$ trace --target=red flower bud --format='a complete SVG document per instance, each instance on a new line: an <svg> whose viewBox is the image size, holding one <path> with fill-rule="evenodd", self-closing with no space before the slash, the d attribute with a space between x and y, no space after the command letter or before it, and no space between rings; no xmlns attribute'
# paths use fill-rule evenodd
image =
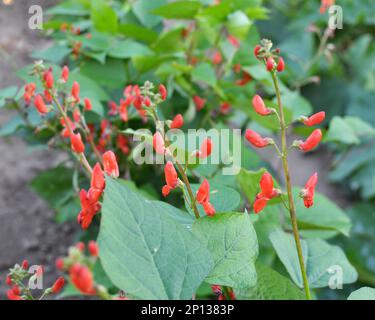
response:
<svg viewBox="0 0 375 320"><path fill-rule="evenodd" d="M96 242L94 241L90 241L88 244L88 249L91 255L91 256L96 257L100 256L99 255L99 248Z"/></svg>
<svg viewBox="0 0 375 320"><path fill-rule="evenodd" d="M22 264L22 268L25 270L27 270L29 265L29 262L27 260L23 260Z"/></svg>
<svg viewBox="0 0 375 320"><path fill-rule="evenodd" d="M277 66L277 70L278 72L282 72L285 68L285 63L282 57L279 57L278 63Z"/></svg>
<svg viewBox="0 0 375 320"><path fill-rule="evenodd" d="M111 151L108 151L103 154L103 164L105 173L115 178L119 177L119 169L116 158L115 154Z"/></svg>
<svg viewBox="0 0 375 320"><path fill-rule="evenodd" d="M231 35L229 35L228 34L227 39L231 44L233 46L238 49L239 47L240 49L240 41L238 39Z"/></svg>
<svg viewBox="0 0 375 320"><path fill-rule="evenodd" d="M72 88L71 93L76 102L79 102L80 100L79 93L80 95L80 87L79 83L75 81L72 86Z"/></svg>
<svg viewBox="0 0 375 320"><path fill-rule="evenodd" d="M255 214L257 214L262 211L266 206L269 200L270 199L264 198L266 197L262 197L258 199L257 198L253 205L253 209Z"/></svg>
<svg viewBox="0 0 375 320"><path fill-rule="evenodd" d="M272 71L274 69L275 65L274 59L271 57L270 57L267 59L266 66L267 71Z"/></svg>
<svg viewBox="0 0 375 320"><path fill-rule="evenodd" d="M10 275L7 275L6 280L6 284L9 286L13 285L12 284L12 280Z"/></svg>
<svg viewBox="0 0 375 320"><path fill-rule="evenodd" d="M69 77L69 68L66 66L64 66L62 70L61 78L65 81L63 82L67 82Z"/></svg>
<svg viewBox="0 0 375 320"><path fill-rule="evenodd" d="M150 107L151 105L151 101L149 97L146 97L143 102L143 103L146 107Z"/></svg>
<svg viewBox="0 0 375 320"><path fill-rule="evenodd" d="M76 247L79 251L83 252L85 249L85 244L82 242L78 242L77 244L76 242L75 249Z"/></svg>
<svg viewBox="0 0 375 320"><path fill-rule="evenodd" d="M85 98L84 100L85 110L87 111L91 111L92 109L92 104L90 99L89 98Z"/></svg>
<svg viewBox="0 0 375 320"><path fill-rule="evenodd" d="M256 132L250 129L247 129L245 135L245 137L248 141L251 144L255 147L259 148L263 148L269 145L270 143L270 139L268 138L264 138Z"/></svg>
<svg viewBox="0 0 375 320"><path fill-rule="evenodd" d="M325 112L323 111L315 114L304 120L303 119L303 123L307 126L314 126L319 124L324 121L325 117Z"/></svg>
<svg viewBox="0 0 375 320"><path fill-rule="evenodd" d="M14 293L12 289L11 289L7 291L7 298L10 300L22 300L22 297L21 296Z"/></svg>
<svg viewBox="0 0 375 320"><path fill-rule="evenodd" d="M172 189L167 185L164 185L162 188L162 193L164 197L167 197Z"/></svg>
<svg viewBox="0 0 375 320"><path fill-rule="evenodd" d="M305 142L302 142L299 146L300 149L305 152L311 151L313 149L321 142L322 138L322 131L319 129L315 129L312 134L307 138Z"/></svg>
<svg viewBox="0 0 375 320"><path fill-rule="evenodd" d="M220 107L220 112L225 115L229 114L231 108L231 104L230 106L229 102L225 102L221 104Z"/></svg>
<svg viewBox="0 0 375 320"><path fill-rule="evenodd" d="M71 267L69 272L71 281L73 284L81 293L86 294L94 294L95 292L93 277L92 273L88 267L84 265L78 264L80 263L76 263Z"/></svg>
<svg viewBox="0 0 375 320"><path fill-rule="evenodd" d="M158 131L154 134L153 139L153 146L156 153L160 154L164 154L165 152L165 146L163 138L160 132Z"/></svg>
<svg viewBox="0 0 375 320"><path fill-rule="evenodd" d="M177 186L178 182L178 176L174 166L172 162L170 161L168 161L165 166L164 170L166 183L169 187L173 189Z"/></svg>
<svg viewBox="0 0 375 320"><path fill-rule="evenodd" d="M159 92L161 96L161 98L163 101L166 100L167 96L167 91L166 87L162 84L160 84L159 87Z"/></svg>
<svg viewBox="0 0 375 320"><path fill-rule="evenodd" d="M80 133L74 134L74 133L70 136L71 142L71 147L72 151L78 154L81 153L83 153L85 149L85 146L82 140Z"/></svg>
<svg viewBox="0 0 375 320"><path fill-rule="evenodd" d="M208 202L203 203L203 207L206 214L211 217L215 215L215 209L211 203L207 201Z"/></svg>
<svg viewBox="0 0 375 320"><path fill-rule="evenodd" d="M198 203L202 204L209 201L210 195L210 187L209 183L207 179L205 179L199 188L196 193L196 199Z"/></svg>
<svg viewBox="0 0 375 320"><path fill-rule="evenodd" d="M202 144L200 150L197 155L202 159L206 158L211 155L212 151L212 143L211 139L207 138L202 142Z"/></svg>
<svg viewBox="0 0 375 320"><path fill-rule="evenodd" d="M60 292L63 287L65 283L65 281L64 276L63 278L62 276L58 278L53 285L51 289L51 290L53 294L58 294L56 293Z"/></svg>
<svg viewBox="0 0 375 320"><path fill-rule="evenodd" d="M312 207L314 203L315 188L318 182L318 174L316 173L314 173L309 179L306 184L305 189L302 190L300 195L303 198L305 207L308 208Z"/></svg>
<svg viewBox="0 0 375 320"><path fill-rule="evenodd" d="M57 269L61 271L64 269L64 262L63 258L59 257L61 258L57 258L55 264Z"/></svg>
<svg viewBox="0 0 375 320"><path fill-rule="evenodd" d="M48 113L48 109L44 102L43 97L40 95L36 95L36 96L34 100L35 107L36 107L39 113L44 114Z"/></svg>
<svg viewBox="0 0 375 320"><path fill-rule="evenodd" d="M215 52L212 58L212 63L216 65L220 64L222 61L222 56L220 52L219 51L215 51Z"/></svg>
<svg viewBox="0 0 375 320"><path fill-rule="evenodd" d="M267 172L265 173L264 173L260 181L260 184L262 195L270 199L271 198L273 197L274 193L274 182L272 176Z"/></svg>
<svg viewBox="0 0 375 320"><path fill-rule="evenodd" d="M91 180L91 188L102 190L105 188L105 183L104 174L99 163L96 163L93 169Z"/></svg>
<svg viewBox="0 0 375 320"><path fill-rule="evenodd" d="M196 107L196 110L199 111L203 109L206 103L206 99L202 98L199 96L195 95L193 98L194 103Z"/></svg>
<svg viewBox="0 0 375 320"><path fill-rule="evenodd" d="M54 84L54 80L53 75L51 70L47 72L45 76L45 82L46 86L48 89L52 89Z"/></svg>
<svg viewBox="0 0 375 320"><path fill-rule="evenodd" d="M170 126L171 129L178 129L182 127L184 123L184 120L182 115L181 114L177 114L174 118Z"/></svg>
<svg viewBox="0 0 375 320"><path fill-rule="evenodd" d="M258 54L262 47L260 45L256 45L254 48L254 55L257 59L258 58Z"/></svg>
<svg viewBox="0 0 375 320"><path fill-rule="evenodd" d="M272 110L268 109L265 105L264 101L263 100L259 95L255 95L252 100L252 102L254 109L258 114L263 116L270 115L272 112Z"/></svg>

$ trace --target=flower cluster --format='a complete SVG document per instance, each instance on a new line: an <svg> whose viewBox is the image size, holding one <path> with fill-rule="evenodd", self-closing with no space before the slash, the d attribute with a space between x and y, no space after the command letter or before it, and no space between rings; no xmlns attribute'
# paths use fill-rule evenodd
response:
<svg viewBox="0 0 375 320"><path fill-rule="evenodd" d="M95 281L93 270L99 256L99 247L95 241L91 241L86 245L82 242L77 243L75 246L69 248L68 255L67 257L61 257L56 260L56 266L59 270L67 273L70 282L81 294L88 295L96 295L105 300L116 299L119 297L114 297L109 294L106 288ZM88 251L88 255L86 254L86 250Z"/></svg>
<svg viewBox="0 0 375 320"><path fill-rule="evenodd" d="M280 51L278 48L271 51L272 43L266 40L262 40L262 45L257 45L254 50L255 57L263 61L267 70L272 73L277 72L282 72L285 68L285 63L283 59L280 55ZM281 195L281 191L274 188L274 182L272 177L267 171L262 177L260 181L260 193L257 195L253 205L254 212L258 213L262 211L270 200ZM250 129L246 129L245 137L250 144L257 148L263 148L269 146L274 146L279 154L280 157L286 160L287 156L287 150L280 150L273 139L268 137L263 137L258 133ZM272 108L268 108L260 95L255 95L252 100L252 105L256 113L265 117L273 115L277 116L280 122L281 129L285 130L286 125L284 121L283 115L279 114L277 110ZM293 142L292 147L300 149L303 152L309 152L316 148L322 140L322 131L316 128L307 138L305 141L297 140ZM315 188L318 181L318 176L315 172L308 181L305 188L301 192L301 196L304 200L305 207L309 208L313 205L314 201ZM315 126L321 124L325 118L325 112L321 111L308 117L304 116L299 117L298 121L309 127Z"/></svg>
<svg viewBox="0 0 375 320"><path fill-rule="evenodd" d="M33 289L32 284L37 283L38 279L42 278L44 271L43 266L33 266L33 269L29 268L29 262L26 260L24 260L21 265L17 264L12 268L10 269L5 282L11 288L7 290L7 298L10 300L34 300L35 298L32 291ZM48 295L53 294L58 294L64 286L65 282L64 277L59 277L52 286L44 290L42 294L39 298L39 301Z"/></svg>

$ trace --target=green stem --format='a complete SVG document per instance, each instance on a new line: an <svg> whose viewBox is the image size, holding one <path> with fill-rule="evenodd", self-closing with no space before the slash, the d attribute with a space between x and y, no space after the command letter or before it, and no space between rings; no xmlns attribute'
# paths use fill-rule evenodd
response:
<svg viewBox="0 0 375 320"><path fill-rule="evenodd" d="M286 135L286 126L284 113L281 101L281 97L278 81L274 70L272 73L272 77L276 93L279 110L281 131L282 149L282 161L284 169L285 183L287 190L289 205L289 211L292 224L294 238L297 250L298 257L306 296L307 300L311 300L311 296L307 276L303 255L299 234L296 213L295 205L293 197L291 180L289 167L287 158L288 156L288 151Z"/></svg>

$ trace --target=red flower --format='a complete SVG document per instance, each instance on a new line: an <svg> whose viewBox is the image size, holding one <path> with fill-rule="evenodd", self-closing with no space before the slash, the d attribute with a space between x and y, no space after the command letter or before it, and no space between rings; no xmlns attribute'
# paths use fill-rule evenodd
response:
<svg viewBox="0 0 375 320"><path fill-rule="evenodd" d="M202 142L202 144L200 149L201 150L197 152L197 156L202 159L206 158L211 155L212 151L212 143L211 139L207 138Z"/></svg>
<svg viewBox="0 0 375 320"><path fill-rule="evenodd" d="M222 287L219 285L211 285L211 289L214 294L218 296L223 294Z"/></svg>
<svg viewBox="0 0 375 320"><path fill-rule="evenodd" d="M85 98L84 100L85 110L87 111L91 111L92 109L92 104L90 99L89 98Z"/></svg>
<svg viewBox="0 0 375 320"><path fill-rule="evenodd" d="M250 129L247 129L245 133L245 137L248 141L251 144L255 147L259 148L263 148L268 146L270 144L271 140L270 138L264 138L256 132Z"/></svg>
<svg viewBox="0 0 375 320"><path fill-rule="evenodd" d="M110 101L108 104L109 109L110 109L108 113L110 115L116 115L118 112L118 108L119 108L114 101Z"/></svg>
<svg viewBox="0 0 375 320"><path fill-rule="evenodd" d="M170 126L171 129L178 129L182 127L184 123L184 120L182 115L181 114L177 114L174 118Z"/></svg>
<svg viewBox="0 0 375 320"><path fill-rule="evenodd" d="M53 75L51 70L47 71L44 77L46 87L49 89L52 89L54 84L54 80Z"/></svg>
<svg viewBox="0 0 375 320"><path fill-rule="evenodd" d="M93 169L92 175L91 178L91 188L102 190L105 188L105 183L104 174L99 163L96 163Z"/></svg>
<svg viewBox="0 0 375 320"><path fill-rule="evenodd" d="M210 187L209 183L207 179L205 179L202 183L197 192L196 193L196 199L198 203L202 204L208 201L209 201L210 195Z"/></svg>
<svg viewBox="0 0 375 320"><path fill-rule="evenodd" d="M165 144L162 136L160 132L158 131L154 134L153 139L153 146L156 153L160 154L164 154L166 149L165 148Z"/></svg>
<svg viewBox="0 0 375 320"><path fill-rule="evenodd" d="M161 98L163 101L166 100L167 96L167 91L166 87L162 84L160 84L159 87L159 92L161 96Z"/></svg>
<svg viewBox="0 0 375 320"><path fill-rule="evenodd" d="M58 278L53 285L51 289L51 290L53 294L58 294L56 293L60 292L63 287L65 283L65 281L64 276L63 278L62 276Z"/></svg>
<svg viewBox="0 0 375 320"><path fill-rule="evenodd" d="M269 57L266 62L266 68L268 71L272 71L273 70L275 66L275 62L273 58L271 57Z"/></svg>
<svg viewBox="0 0 375 320"><path fill-rule="evenodd" d="M217 65L221 63L222 61L222 56L220 52L219 51L215 51L215 52L212 58L212 63L215 65Z"/></svg>
<svg viewBox="0 0 375 320"><path fill-rule="evenodd" d="M257 59L258 57L259 51L263 48L259 45L256 45L254 48L254 55Z"/></svg>
<svg viewBox="0 0 375 320"><path fill-rule="evenodd" d="M70 136L71 142L71 147L72 151L79 154L79 153L83 153L85 149L84 142L83 144L82 139L80 133L74 134L74 133Z"/></svg>
<svg viewBox="0 0 375 320"><path fill-rule="evenodd" d="M252 100L252 104L254 108L254 109L258 114L263 116L270 115L272 112L272 110L267 108L263 100L259 95L255 95Z"/></svg>
<svg viewBox="0 0 375 320"><path fill-rule="evenodd" d="M216 212L213 206L210 202L206 202L202 204L205 212L208 216L214 216L215 212Z"/></svg>
<svg viewBox="0 0 375 320"><path fill-rule="evenodd" d="M302 151L307 152L312 150L313 149L321 142L322 138L322 131L319 129L315 129L312 134L307 138L305 142L301 142L299 145L299 147Z"/></svg>
<svg viewBox="0 0 375 320"><path fill-rule="evenodd" d="M20 295L21 292L20 291L19 287L15 286L13 288L7 291L7 298L10 300L23 300L21 296Z"/></svg>
<svg viewBox="0 0 375 320"><path fill-rule="evenodd" d="M46 106L42 96L38 94L38 96L37 94L34 100L34 103L39 113L44 114L48 113L48 109L47 106Z"/></svg>
<svg viewBox="0 0 375 320"><path fill-rule="evenodd" d="M119 114L120 112L120 117L122 121L127 122L128 120L128 106L132 103L133 99L132 95L125 100L123 99L120 100L120 106L118 109ZM117 107L116 104L115 106Z"/></svg>
<svg viewBox="0 0 375 320"><path fill-rule="evenodd" d="M128 141L126 137L126 136L120 134L120 135L117 136L117 140L116 142L117 146L125 155L129 154L130 148L129 150Z"/></svg>
<svg viewBox="0 0 375 320"><path fill-rule="evenodd" d="M61 125L64 127L61 133L64 138L66 138L70 137L70 132L65 122L65 119L62 117L60 120ZM75 129L75 125L68 116L67 118L67 122L69 123L71 129L73 130Z"/></svg>
<svg viewBox="0 0 375 320"><path fill-rule="evenodd" d="M282 57L279 57L278 63L277 66L277 70L278 72L282 72L285 68L285 63Z"/></svg>
<svg viewBox="0 0 375 320"><path fill-rule="evenodd" d="M9 286L13 285L12 284L12 280L10 275L7 275L6 280L6 284Z"/></svg>
<svg viewBox="0 0 375 320"><path fill-rule="evenodd" d="M76 247L79 251L84 252L85 248L85 244L83 242L79 242L75 244L75 249Z"/></svg>
<svg viewBox="0 0 375 320"><path fill-rule="evenodd" d="M314 203L315 188L318 182L318 174L316 173L314 173L309 179L306 184L304 189L301 191L300 196L303 198L305 207L308 208L312 207Z"/></svg>
<svg viewBox="0 0 375 320"><path fill-rule="evenodd" d="M86 190L82 189L80 192L80 197L81 207L82 209L78 215L77 220L83 229L87 229L90 225L93 219L93 218L100 209L100 205L97 201L97 196L93 195L93 189L90 189L88 193Z"/></svg>
<svg viewBox="0 0 375 320"><path fill-rule="evenodd" d="M233 46L238 49L239 47L240 49L240 41L238 39L231 35L229 35L228 34L227 39L232 45Z"/></svg>
<svg viewBox="0 0 375 320"><path fill-rule="evenodd" d="M323 111L321 112L319 112L313 115L308 118L303 119L303 123L307 126L314 126L319 124L324 121L325 117L325 112Z"/></svg>
<svg viewBox="0 0 375 320"><path fill-rule="evenodd" d="M47 102L50 103L52 102L53 98L49 91L48 90L44 90L44 96Z"/></svg>
<svg viewBox="0 0 375 320"><path fill-rule="evenodd" d="M115 178L119 177L119 170L115 154L111 151L108 151L103 154L103 163L105 173Z"/></svg>
<svg viewBox="0 0 375 320"><path fill-rule="evenodd" d="M75 100L77 102L81 101L80 100L79 93L80 95L80 88L79 83L75 81L72 86L72 88L71 92L72 96Z"/></svg>
<svg viewBox="0 0 375 320"><path fill-rule="evenodd" d="M76 123L79 123L81 119L81 116L79 108L78 107L74 109L73 112L73 118Z"/></svg>
<svg viewBox="0 0 375 320"><path fill-rule="evenodd" d="M27 270L29 265L29 262L27 260L23 260L22 264L22 268L25 270Z"/></svg>
<svg viewBox="0 0 375 320"><path fill-rule="evenodd" d="M29 104L31 101L31 99L34 95L36 88L36 87L35 83L28 83L30 84L26 84L24 90L24 94L23 96L26 104Z"/></svg>
<svg viewBox="0 0 375 320"><path fill-rule="evenodd" d="M280 194L278 190L274 188L274 182L272 176L267 172L265 172L262 177L260 181L260 186L261 192L257 195L254 203L253 206L254 213L256 214L262 211L266 206L269 200L270 200L276 197Z"/></svg>
<svg viewBox="0 0 375 320"><path fill-rule="evenodd" d="M57 258L55 264L57 269L61 271L64 269L64 262L63 258L59 257L61 258Z"/></svg>
<svg viewBox="0 0 375 320"><path fill-rule="evenodd" d="M69 77L69 68L66 66L64 66L62 70L61 78L62 78L64 82L67 82Z"/></svg>
<svg viewBox="0 0 375 320"><path fill-rule="evenodd" d="M172 190L177 187L178 183L178 176L174 166L172 162L170 161L169 160L166 164L164 169L166 184L167 185L163 186L162 192L164 197L166 197L170 192Z"/></svg>
<svg viewBox="0 0 375 320"><path fill-rule="evenodd" d="M206 103L206 99L202 98L199 96L195 95L194 97L193 95L193 100L196 107L196 110L199 111L203 109Z"/></svg>
<svg viewBox="0 0 375 320"><path fill-rule="evenodd" d="M230 106L229 102L225 102L221 104L220 107L220 113L224 114L225 115L229 114L231 108L231 104Z"/></svg>
<svg viewBox="0 0 375 320"><path fill-rule="evenodd" d="M96 242L94 241L90 241L88 244L88 249L91 255L91 256L96 257L100 256L99 255L99 248Z"/></svg>
<svg viewBox="0 0 375 320"><path fill-rule="evenodd" d="M242 78L236 81L236 84L239 86L244 86L252 80L252 78L250 74L248 72L244 71L242 74Z"/></svg>
<svg viewBox="0 0 375 320"><path fill-rule="evenodd" d="M71 267L69 272L71 281L73 284L81 293L86 294L95 294L95 291L93 277L92 273L88 267L80 264L76 263Z"/></svg>

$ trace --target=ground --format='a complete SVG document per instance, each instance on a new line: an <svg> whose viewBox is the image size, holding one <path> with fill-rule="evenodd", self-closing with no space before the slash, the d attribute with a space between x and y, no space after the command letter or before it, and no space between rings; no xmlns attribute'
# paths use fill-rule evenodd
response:
<svg viewBox="0 0 375 320"><path fill-rule="evenodd" d="M58 163L61 156L52 151L39 151L31 153L27 150L25 145L19 138L12 138L5 140L0 138L0 218L1 222L0 233L0 300L4 297L6 288L4 281L7 269L15 263L20 263L23 259L27 259L33 264L43 264L45 268L45 285L51 284L58 275L54 265L56 257L66 254L67 247L75 242L74 234L78 227L75 223L59 225L54 222L54 212L49 209L46 203L30 190L28 182L39 172ZM22 0L14 0L12 5L6 6L0 1L0 88L20 83L14 74L14 70L32 62L28 55L35 49L39 49L48 44L37 31L30 30L27 24L30 1ZM325 178L329 172L330 155L322 149L320 152L306 156L294 151L291 157L292 178L295 184L302 185L313 172L318 171L320 176L318 190L342 206L346 206L348 202L340 190L328 184ZM10 112L0 111L0 127L12 116ZM44 8L57 1L32 1L32 4L42 3ZM280 169L280 164L277 160L273 162L275 169ZM263 151L261 155L268 159L269 151Z"/></svg>
<svg viewBox="0 0 375 320"><path fill-rule="evenodd" d="M49 209L46 203L33 193L27 184L36 174L44 169L55 165L62 157L54 152L40 151L31 153L26 149L26 145L19 138L11 138L6 140L0 138L0 219L1 223L0 232L0 299L4 298L6 288L4 281L8 268L17 263L21 263L23 259L28 259L31 264L41 264L45 266L44 286L48 286L53 283L58 274L54 265L56 257L65 254L68 246L74 243L74 231L79 228L74 224L59 225L54 222L54 212ZM20 83L14 74L14 69L30 63L29 54L38 47L49 45L40 36L39 32L28 29L28 9L31 1L15 0L12 5L6 6L0 1L0 88ZM12 116L10 112L0 111L0 127ZM43 3L43 8L56 1L45 1L32 1L32 4Z"/></svg>

